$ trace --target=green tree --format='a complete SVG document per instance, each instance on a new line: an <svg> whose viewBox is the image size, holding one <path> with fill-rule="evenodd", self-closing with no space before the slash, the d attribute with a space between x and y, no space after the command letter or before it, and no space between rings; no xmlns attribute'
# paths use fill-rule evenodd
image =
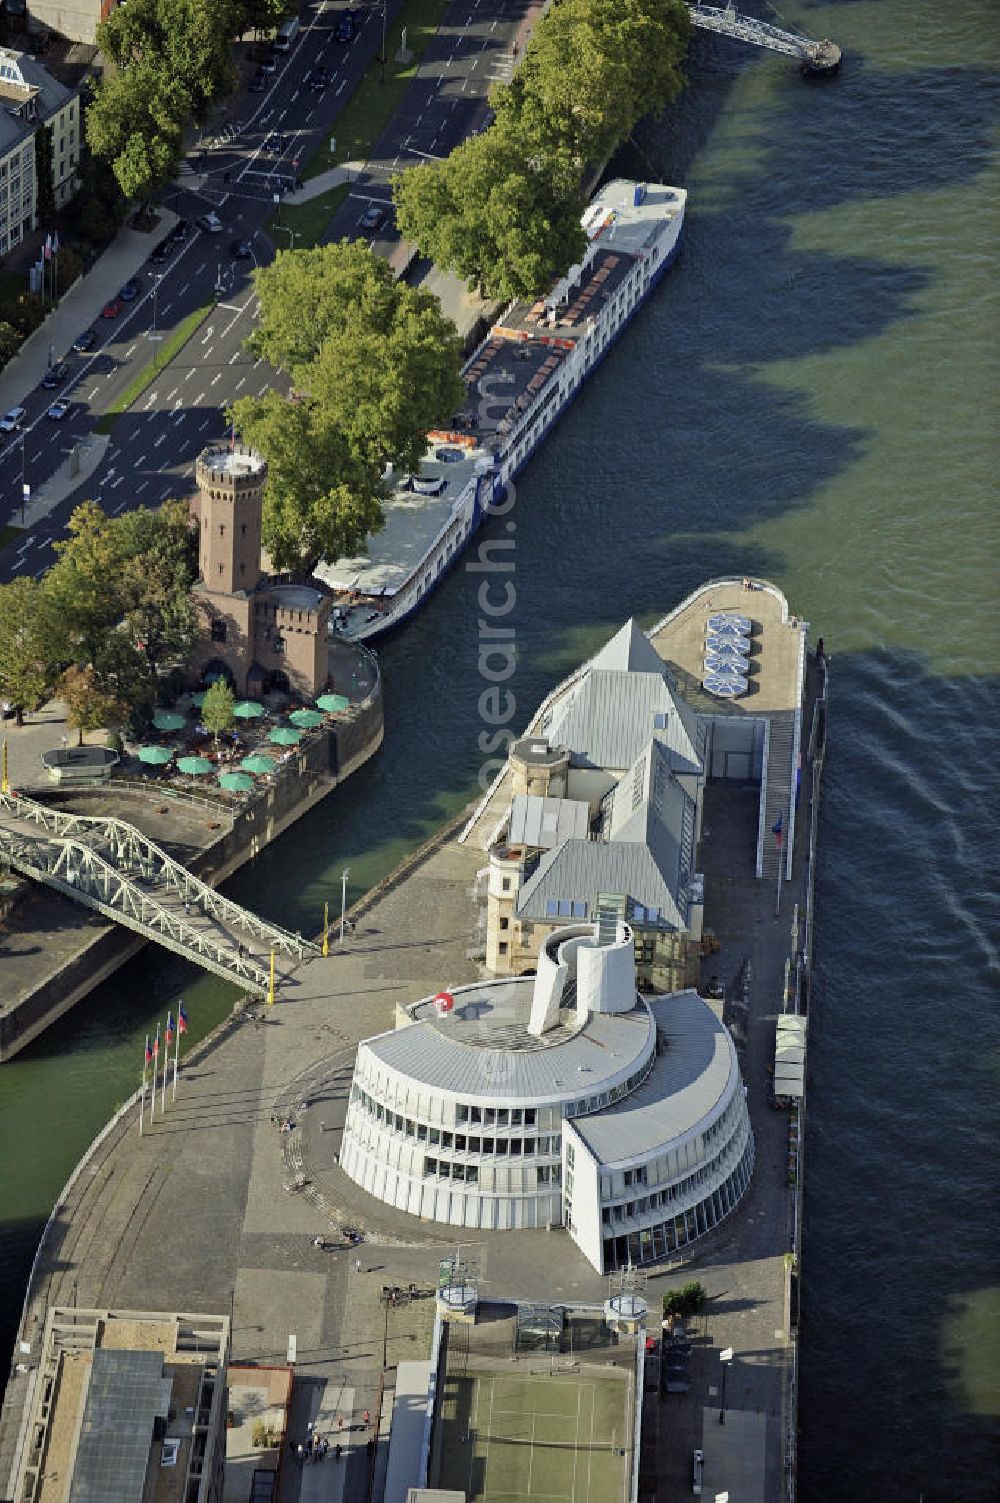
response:
<svg viewBox="0 0 1000 1503"><path fill-rule="evenodd" d="M434 297L396 281L386 263L363 244L344 242L302 252L284 252L254 276L261 309L259 326L248 342L249 349L292 377L296 398L290 401L273 392L236 402L228 415L247 441L264 452L269 464L263 527L265 545L277 567L295 569L357 550L381 522L385 489L380 479L389 464L411 470L419 465L430 429L448 420L464 398L460 340Z"/></svg>
<svg viewBox="0 0 1000 1503"><path fill-rule="evenodd" d="M58 695L67 704L67 723L78 732L78 745L82 746L84 732L102 729L116 729L126 722L128 708L100 687L94 668L71 666L61 675L56 686Z"/></svg>
<svg viewBox="0 0 1000 1503"><path fill-rule="evenodd" d="M61 662L94 669L101 688L139 713L152 701L152 685L162 664L183 655L193 639L195 623L189 592L197 573L195 536L184 503L171 502L154 511L142 508L111 519L94 502L86 502L74 509L67 526L68 537L56 545L57 560L44 579L41 616Z"/></svg>
<svg viewBox="0 0 1000 1503"><path fill-rule="evenodd" d="M494 90L493 101L498 126L514 128L528 151L548 157L561 146L567 149L580 170L589 162L600 165L624 142L640 119L676 98L683 84L681 68L691 30L689 10L682 0L562 0L537 25L523 61L509 83Z"/></svg>
<svg viewBox="0 0 1000 1503"><path fill-rule="evenodd" d="M50 228L54 222L56 210L53 175L53 160L52 127L44 126L35 132L34 141L35 165L37 192L37 215L39 223L46 228Z"/></svg>
<svg viewBox="0 0 1000 1503"><path fill-rule="evenodd" d="M707 1298L706 1290L699 1281L691 1281L678 1288L667 1291L663 1296L663 1313L665 1318L686 1317L698 1313L703 1307Z"/></svg>
<svg viewBox="0 0 1000 1503"><path fill-rule="evenodd" d="M205 728L212 733L217 749L220 735L233 725L235 699L232 689L222 678L212 683L206 692L201 711L201 721Z"/></svg>
<svg viewBox="0 0 1000 1503"><path fill-rule="evenodd" d="M393 193L400 232L438 265L476 283L481 293L506 297L533 297L543 292L582 255L587 241L579 220L584 203L578 189L569 190L567 173L560 171L561 195L552 190L553 177L543 162L533 163L523 143L509 130L496 127L463 143L442 163L417 167L393 179Z"/></svg>
<svg viewBox="0 0 1000 1503"><path fill-rule="evenodd" d="M13 706L17 726L23 726L25 712L38 708L44 701L53 680L53 663L46 633L40 629L41 613L39 609L40 586L28 576L0 586L0 698Z"/></svg>
<svg viewBox="0 0 1000 1503"><path fill-rule="evenodd" d="M0 319L0 367L6 364L17 352L21 345L21 337L16 328L8 322Z"/></svg>
<svg viewBox="0 0 1000 1503"><path fill-rule="evenodd" d="M249 398L236 402L226 418L235 423L245 441L266 455L269 466L262 525L262 540L276 569L296 571L311 568L322 557L332 558L359 553L368 535L382 528L384 492L377 474L353 454L344 435L324 421L318 405L310 400L291 403L274 391L259 399Z"/></svg>

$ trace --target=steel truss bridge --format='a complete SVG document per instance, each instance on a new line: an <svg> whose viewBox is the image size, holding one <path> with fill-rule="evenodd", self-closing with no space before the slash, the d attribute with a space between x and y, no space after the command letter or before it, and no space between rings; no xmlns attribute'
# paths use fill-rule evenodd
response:
<svg viewBox="0 0 1000 1503"><path fill-rule="evenodd" d="M64 813L23 795L0 794L0 862L50 887L257 995L268 995L271 950L286 963L319 954L318 946L262 919L213 890L130 823L120 819ZM250 946L260 947L261 954L251 953Z"/></svg>
<svg viewBox="0 0 1000 1503"><path fill-rule="evenodd" d="M689 7L692 22L697 28L713 32L796 58L808 66L832 71L840 61L840 49L831 41L825 40L818 42L737 12L731 3L722 8L693 3Z"/></svg>

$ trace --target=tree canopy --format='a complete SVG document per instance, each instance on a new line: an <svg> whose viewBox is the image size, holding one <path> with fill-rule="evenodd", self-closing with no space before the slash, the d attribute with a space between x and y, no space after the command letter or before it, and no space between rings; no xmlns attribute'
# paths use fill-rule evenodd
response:
<svg viewBox="0 0 1000 1503"><path fill-rule="evenodd" d="M246 441L262 451L269 464L263 523L264 543L277 567L295 569L357 550L381 524L382 476L389 464L408 470L419 466L429 429L446 421L464 399L459 337L433 296L397 281L386 263L362 243L345 241L311 250L280 253L273 263L254 272L261 321L247 343L252 352L288 374L293 384L293 401L272 392L236 401L229 414Z"/></svg>
<svg viewBox="0 0 1000 1503"><path fill-rule="evenodd" d="M205 121L213 102L232 89L236 76L228 40L245 28L251 7L243 0L129 0L129 4L116 7L98 27L97 38L104 55L112 59L116 69L97 86L94 100L86 114L86 138L92 153L110 164L123 193L145 198L175 174L183 149L183 130L192 120ZM255 10L268 8L259 0Z"/></svg>
<svg viewBox="0 0 1000 1503"><path fill-rule="evenodd" d="M516 132L496 124L488 132L462 142L443 163L420 165L395 179L393 189L400 232L434 262L475 283L481 292L504 297L529 297L546 288L581 255L587 242L579 220L584 206L578 173L562 180L562 192L553 187L553 174L544 160L532 160Z"/></svg>
<svg viewBox="0 0 1000 1503"><path fill-rule="evenodd" d="M487 131L462 143L444 161L407 170L392 181L399 231L439 265L477 283L483 294L528 297L543 293L579 256L585 243L579 223L586 169L603 165L645 115L674 99L682 86L681 66L692 24L684 0L561 0L538 23L523 59L509 83L497 87L491 96L496 119Z"/></svg>
<svg viewBox="0 0 1000 1503"><path fill-rule="evenodd" d="M220 734L230 729L234 720L235 697L228 683L223 679L218 679L208 687L201 709L201 721L207 730L212 733L217 747Z"/></svg>
<svg viewBox="0 0 1000 1503"><path fill-rule="evenodd" d="M21 577L0 586L0 698L14 708L17 726L22 726L25 712L38 708L44 701L52 681L53 665L50 642L43 626L40 607L41 587L32 577Z"/></svg>
<svg viewBox="0 0 1000 1503"><path fill-rule="evenodd" d="M165 662L184 655L194 638L197 624L189 592L197 573L196 540L184 502L168 502L156 511L141 508L111 519L92 501L76 507L68 524L69 537L56 545L57 559L41 585L39 616L56 664L93 670L95 689L138 710L152 702L158 672Z"/></svg>

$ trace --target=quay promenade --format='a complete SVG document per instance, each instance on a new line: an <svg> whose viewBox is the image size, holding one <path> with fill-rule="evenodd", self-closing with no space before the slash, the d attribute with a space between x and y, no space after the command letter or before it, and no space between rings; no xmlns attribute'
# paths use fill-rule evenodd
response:
<svg viewBox="0 0 1000 1503"><path fill-rule="evenodd" d="M349 1463L333 1483L349 1501L369 1495L362 1411L378 1416L382 1380L391 1391L396 1361L425 1354L434 1304L429 1297L392 1310L378 1301L382 1283L436 1287L439 1258L456 1248L447 1226L422 1223L368 1199L338 1170L336 1157L357 1042L392 1025L396 1005L476 978L478 846L458 839L460 819L354 910L355 927L343 952L308 962L296 972L297 987L271 1009L257 1004L239 1009L182 1069L178 1095L139 1137L136 1110L126 1110L82 1163L54 1212L34 1269L12 1377L0 1422L0 1489L10 1474L35 1373L32 1365L46 1305L196 1308L232 1313L234 1360L282 1363L292 1334L299 1353L291 1435L298 1440L310 1419L332 1427L337 1413L359 1428L346 1430ZM762 1501L783 1496L793 1343L788 1324L786 1253L795 1198L787 1178L787 1117L767 1109L767 1065L793 943L793 905L804 896L806 821L799 821L792 882L785 884L777 917L774 887L754 877L758 801L754 790L733 785L708 789L705 817L706 922L723 946L704 965L731 985L748 958L755 982L743 1064L757 1144L756 1176L741 1213L674 1266L647 1270L643 1277L653 1320L661 1291L680 1278L699 1277L711 1298L692 1335L692 1391L660 1401L659 1470L663 1497L690 1486L691 1446L704 1447L706 1482L739 1482L739 1496ZM470 1233L459 1251L487 1293L570 1303L606 1298L608 1281L594 1274L566 1234L554 1232ZM737 1355L728 1373L725 1426L718 1424L719 1352L729 1345ZM280 1499L298 1499L305 1474L286 1466L281 1478ZM365 1241L357 1250L341 1244L344 1225L363 1228ZM813 795L804 778L803 808Z"/></svg>

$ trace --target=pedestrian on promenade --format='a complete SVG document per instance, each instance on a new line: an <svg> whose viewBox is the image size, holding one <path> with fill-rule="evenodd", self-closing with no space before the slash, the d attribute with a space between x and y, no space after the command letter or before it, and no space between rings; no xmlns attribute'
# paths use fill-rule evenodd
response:
<svg viewBox="0 0 1000 1503"><path fill-rule="evenodd" d="M185 899L183 904L185 915L190 915L191 911L191 905L189 900Z"/></svg>
<svg viewBox="0 0 1000 1503"><path fill-rule="evenodd" d="M362 1265L361 1260L362 1259L358 1258L355 1265L357 1274L360 1274L362 1270Z"/></svg>
<svg viewBox="0 0 1000 1503"><path fill-rule="evenodd" d="M304 1445L300 1442L297 1447L297 1457L300 1464L304 1463L305 1457Z"/></svg>
<svg viewBox="0 0 1000 1503"><path fill-rule="evenodd" d="M366 1408L363 1412L363 1421L366 1428L370 1428L370 1413Z"/></svg>

